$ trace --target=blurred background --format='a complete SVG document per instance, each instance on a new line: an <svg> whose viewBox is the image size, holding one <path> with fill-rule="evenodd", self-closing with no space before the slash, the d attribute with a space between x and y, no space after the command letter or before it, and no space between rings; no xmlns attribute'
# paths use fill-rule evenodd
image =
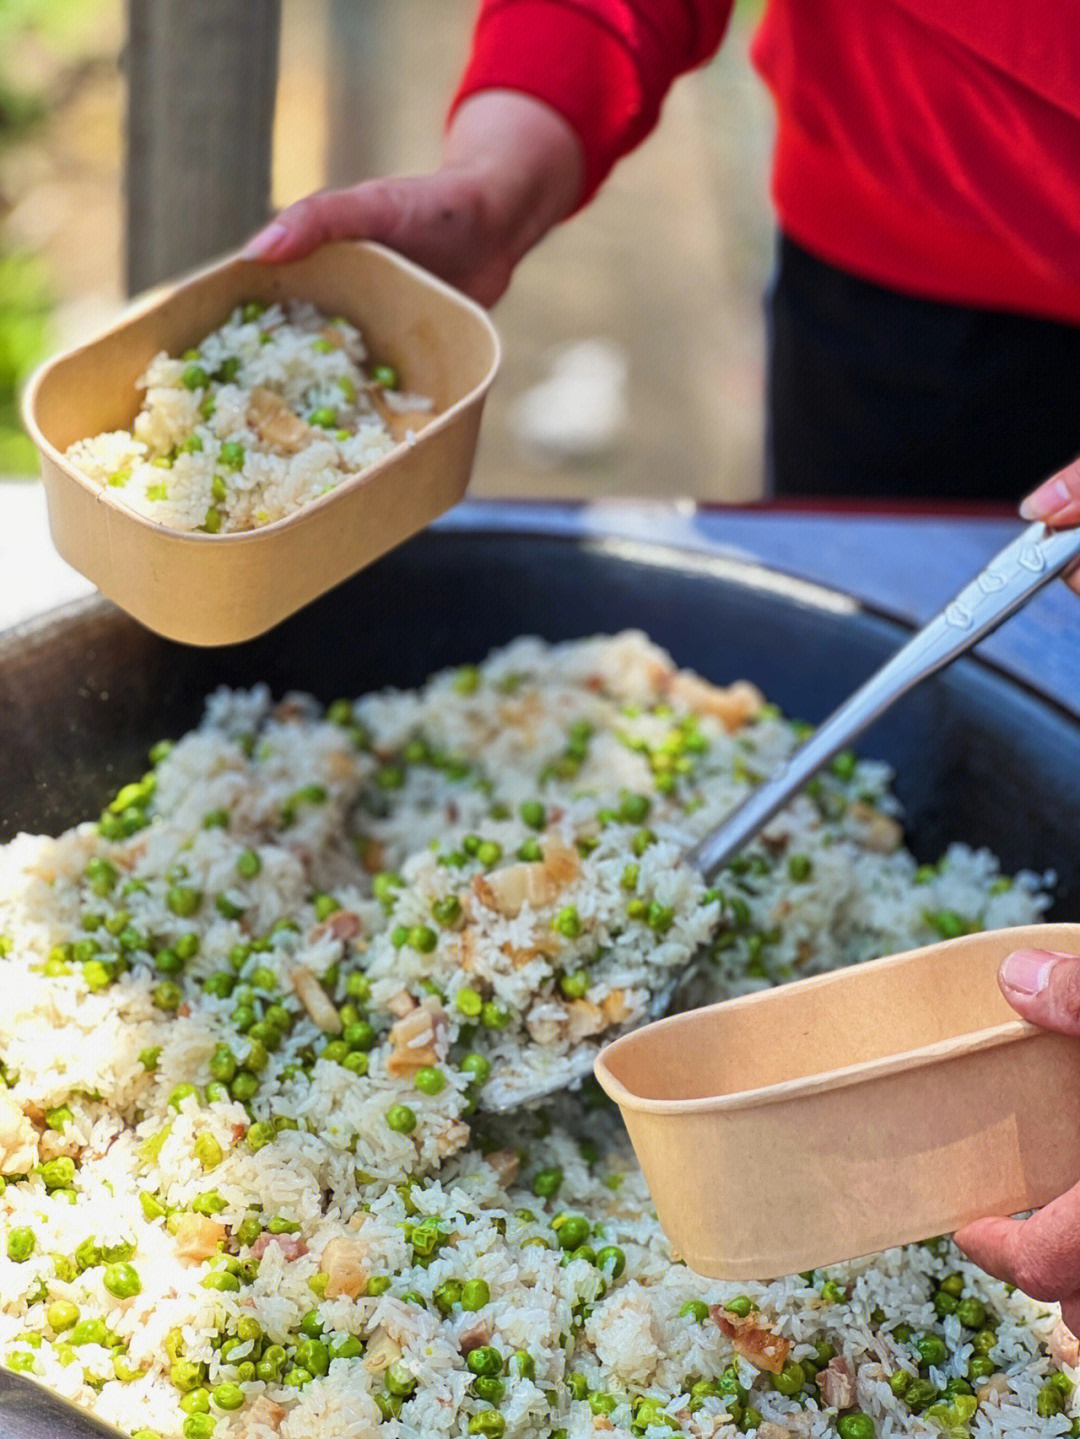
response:
<svg viewBox="0 0 1080 1439"><path fill-rule="evenodd" d="M761 495L763 348L762 296L771 264L772 234L767 195L771 123L769 99L746 59L758 4L740 3L718 59L676 84L653 137L618 167L599 198L523 262L510 291L493 312L504 346L503 367L487 406L471 495L589 499L634 496L743 502ZM91 333L114 315L125 299L125 154L129 16L125 0L0 0L0 475L35 477L36 456L18 421L18 388L38 359ZM466 53L474 0L283 0L272 150L272 201L278 207L329 183L343 184L368 174L423 170L436 163L443 117ZM537 419L537 397L555 394L564 423ZM182 56L195 76L199 55Z"/></svg>

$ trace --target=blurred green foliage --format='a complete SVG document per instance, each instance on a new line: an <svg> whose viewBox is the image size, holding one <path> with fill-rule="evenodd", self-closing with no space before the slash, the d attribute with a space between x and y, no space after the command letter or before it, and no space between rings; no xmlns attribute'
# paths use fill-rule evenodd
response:
<svg viewBox="0 0 1080 1439"><path fill-rule="evenodd" d="M30 372L49 350L52 301L46 266L39 257L0 246L0 474L36 473L37 455L21 424L19 412L19 392ZM19 79L17 59L19 37L31 29L62 58L75 58L86 38L85 25L93 19L94 5L81 0L0 0L0 154L48 114L48 96L38 90L26 88Z"/></svg>

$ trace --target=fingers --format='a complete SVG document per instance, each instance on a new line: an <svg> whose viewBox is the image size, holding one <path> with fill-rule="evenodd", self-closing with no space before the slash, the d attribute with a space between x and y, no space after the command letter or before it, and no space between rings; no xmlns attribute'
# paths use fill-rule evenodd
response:
<svg viewBox="0 0 1080 1439"><path fill-rule="evenodd" d="M995 1217L978 1220L961 1228L954 1236L955 1243L979 1266L996 1277L1010 1283L1036 1300L1059 1300L1068 1307L1073 1319L1080 1326L1080 1189L1078 1185L1025 1220ZM1065 1316L1070 1329L1075 1325Z"/></svg>
<svg viewBox="0 0 1080 1439"><path fill-rule="evenodd" d="M1080 459L1073 462L1044 482L1023 500L1020 506L1020 515L1029 520L1041 520L1054 527L1067 527L1080 523Z"/></svg>
<svg viewBox="0 0 1080 1439"><path fill-rule="evenodd" d="M1067 1034L1080 1035L1080 957L1039 950L1021 950L1006 956L999 970L999 984L1006 999L1022 1017L1045 1028Z"/></svg>
<svg viewBox="0 0 1080 1439"><path fill-rule="evenodd" d="M394 226L394 208L386 185L375 182L347 190L323 192L306 197L281 211L270 224L250 239L242 252L244 258L275 262L298 259L330 240L345 238L387 239L386 231Z"/></svg>
<svg viewBox="0 0 1080 1439"><path fill-rule="evenodd" d="M341 239L365 239L380 242L421 265L485 305L492 305L506 289L513 269L513 258L505 249L502 229L490 216L474 182L451 172L435 177L410 177L366 182L351 189L313 194L288 207L249 241L242 254L245 258L274 263L302 258L326 242Z"/></svg>

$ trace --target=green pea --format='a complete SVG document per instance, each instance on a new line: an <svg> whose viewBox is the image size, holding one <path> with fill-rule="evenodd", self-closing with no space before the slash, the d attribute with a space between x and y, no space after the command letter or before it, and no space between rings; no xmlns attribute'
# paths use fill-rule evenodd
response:
<svg viewBox="0 0 1080 1439"><path fill-rule="evenodd" d="M417 1119L415 1112L408 1106L401 1104L395 1104L388 1109L385 1116L387 1125L392 1131L404 1134L411 1134L416 1127Z"/></svg>
<svg viewBox="0 0 1080 1439"><path fill-rule="evenodd" d="M915 1342L915 1347L920 1356L923 1365L927 1367L940 1366L947 1360L948 1350L944 1340L939 1336L932 1333L923 1333Z"/></svg>
<svg viewBox="0 0 1080 1439"><path fill-rule="evenodd" d="M14 1262L21 1263L29 1259L36 1247L36 1237L32 1229L26 1226L17 1226L10 1229L8 1233L6 1250L8 1258Z"/></svg>
<svg viewBox="0 0 1080 1439"><path fill-rule="evenodd" d="M46 1189L50 1191L69 1187L74 1177L76 1165L73 1159L67 1156L62 1156L48 1161L41 1165L37 1170L45 1185Z"/></svg>
<svg viewBox="0 0 1080 1439"><path fill-rule="evenodd" d="M596 1267L614 1279L619 1278L625 1270L626 1264L626 1257L624 1252L620 1247L611 1245L601 1248L598 1252L596 1258Z"/></svg>
<svg viewBox="0 0 1080 1439"><path fill-rule="evenodd" d="M210 1439L216 1426L216 1420L211 1414L195 1413L187 1415L182 1426L183 1439Z"/></svg>
<svg viewBox="0 0 1080 1439"><path fill-rule="evenodd" d="M216 1046L209 1062L209 1071L215 1079L227 1084L235 1077L238 1067L237 1060L230 1047L222 1042Z"/></svg>
<svg viewBox="0 0 1080 1439"><path fill-rule="evenodd" d="M371 1277L368 1282L366 1293L370 1296L378 1296L386 1292L391 1286L392 1281L389 1276L383 1275L377 1275Z"/></svg>
<svg viewBox="0 0 1080 1439"><path fill-rule="evenodd" d="M229 1091L233 1098L243 1103L249 1102L258 1093L259 1081L258 1076L245 1069L239 1071L229 1086Z"/></svg>
<svg viewBox="0 0 1080 1439"><path fill-rule="evenodd" d="M309 417L309 422L315 426L325 428L336 428L338 423L337 412L333 409L325 406L314 409Z"/></svg>
<svg viewBox="0 0 1080 1439"><path fill-rule="evenodd" d="M581 922L576 907L572 905L567 905L562 908L552 921L552 928L565 937L572 939L578 937L581 932Z"/></svg>
<svg viewBox="0 0 1080 1439"><path fill-rule="evenodd" d="M65 1300L57 1300L49 1304L46 1313L47 1320L51 1328L57 1333L73 1328L80 1319L80 1310L75 1303Z"/></svg>
<svg viewBox="0 0 1080 1439"><path fill-rule="evenodd" d="M328 1372L330 1360L328 1347L321 1340L308 1338L302 1341L296 1346L295 1355L297 1364L307 1370L313 1375L323 1376Z"/></svg>
<svg viewBox="0 0 1080 1439"><path fill-rule="evenodd" d="M542 1198L554 1198L560 1189L563 1179L563 1172L561 1167L556 1166L539 1171L533 1179L532 1188L533 1193Z"/></svg>
<svg viewBox="0 0 1080 1439"><path fill-rule="evenodd" d="M222 524L222 514L213 504L207 508L200 528L207 533L214 534L220 532Z"/></svg>
<svg viewBox="0 0 1080 1439"><path fill-rule="evenodd" d="M986 1318L986 1307L981 1301L973 1297L968 1297L959 1304L956 1312L959 1320L964 1327L975 1330L981 1330Z"/></svg>
<svg viewBox="0 0 1080 1439"><path fill-rule="evenodd" d="M434 951L438 943L438 938L434 930L427 926L415 926L408 931L407 943L409 947L420 953L429 954Z"/></svg>
<svg viewBox="0 0 1080 1439"><path fill-rule="evenodd" d="M813 863L808 855L801 853L797 853L790 856L788 860L788 874L792 881L799 883L809 880L813 871Z"/></svg>
<svg viewBox="0 0 1080 1439"><path fill-rule="evenodd" d="M464 1311L474 1312L482 1308L490 1302L490 1290L486 1281L478 1278L470 1280L464 1283L461 1294L461 1306ZM474 1370L475 1374L486 1371Z"/></svg>
<svg viewBox="0 0 1080 1439"><path fill-rule="evenodd" d="M391 1362L385 1373L385 1383L387 1391L391 1394L406 1398L413 1393L417 1385L417 1378L401 1360Z"/></svg>
<svg viewBox="0 0 1080 1439"><path fill-rule="evenodd" d="M503 1365L503 1357L501 1353L496 1347L489 1345L484 1345L471 1350L466 1358L466 1365L472 1374L478 1376L496 1376L502 1373Z"/></svg>
<svg viewBox="0 0 1080 1439"><path fill-rule="evenodd" d="M418 1070L414 1078L415 1085L421 1092L431 1096L439 1094L445 1086L445 1076L440 1068L432 1066L425 1066Z"/></svg>
<svg viewBox="0 0 1080 1439"><path fill-rule="evenodd" d="M190 363L184 369L181 374L181 382L184 387L193 391L207 386L209 382L207 372L200 364Z"/></svg>
<svg viewBox="0 0 1080 1439"><path fill-rule="evenodd" d="M171 913L179 917L189 917L195 914L201 906L203 897L201 891L189 886L174 884L168 890L166 894L166 904Z"/></svg>
<svg viewBox="0 0 1080 1439"><path fill-rule="evenodd" d="M108 1337L107 1327L103 1319L97 1318L80 1319L70 1331L69 1342L76 1347L88 1344L94 1344L105 1345Z"/></svg>
<svg viewBox="0 0 1080 1439"><path fill-rule="evenodd" d="M555 1216L552 1222L552 1227L561 1248L567 1251L575 1250L588 1239L590 1231L590 1223L583 1215L564 1213Z"/></svg>
<svg viewBox="0 0 1080 1439"><path fill-rule="evenodd" d="M456 895L449 895L436 900L432 904L432 915L441 926L452 927L460 920L462 913L461 903Z"/></svg>
<svg viewBox="0 0 1080 1439"><path fill-rule="evenodd" d="M245 452L242 444L234 441L228 441L222 444L219 453L219 461L225 467L236 470L243 467Z"/></svg>
<svg viewBox="0 0 1080 1439"><path fill-rule="evenodd" d="M780 1372L771 1374L770 1379L771 1387L783 1395L790 1397L801 1392L806 1382L806 1374L801 1363L789 1360L784 1365Z"/></svg>
<svg viewBox="0 0 1080 1439"><path fill-rule="evenodd" d="M283 1346L274 1344L267 1347L263 1352L256 1364L256 1376L265 1382L275 1382L280 1378L281 1372L287 1360L287 1353Z"/></svg>
<svg viewBox="0 0 1080 1439"><path fill-rule="evenodd" d="M450 1279L439 1284L433 1291L433 1299L436 1307L443 1316L449 1315L455 1305L461 1301L463 1286L460 1280Z"/></svg>
<svg viewBox="0 0 1080 1439"><path fill-rule="evenodd" d="M648 796L641 794L627 794L621 799L617 813L618 818L622 823L642 824L648 817L651 807L651 801Z"/></svg>
<svg viewBox="0 0 1080 1439"><path fill-rule="evenodd" d="M245 1398L245 1393L238 1383L225 1382L215 1386L211 1393L213 1403L219 1408L226 1411L236 1410L244 1406Z"/></svg>
<svg viewBox="0 0 1080 1439"><path fill-rule="evenodd" d="M482 996L474 989L467 987L460 988L455 997L455 1006L459 1012L469 1018L478 1018L482 1012L483 1004Z"/></svg>
<svg viewBox="0 0 1080 1439"><path fill-rule="evenodd" d="M196 1138L194 1145L194 1154L204 1170L208 1171L213 1169L221 1163L224 1157L222 1146L215 1136L208 1131L202 1131Z"/></svg>
<svg viewBox="0 0 1080 1439"><path fill-rule="evenodd" d="M342 1038L349 1050L370 1051L375 1045L377 1041L377 1033L373 1025L368 1020L360 1020L346 1026L342 1033Z"/></svg>
<svg viewBox="0 0 1080 1439"><path fill-rule="evenodd" d="M115 1297L123 1299L133 1297L141 1293L142 1285L137 1270L129 1263L123 1262L108 1265L104 1270L103 1283L107 1291Z"/></svg>
<svg viewBox="0 0 1080 1439"><path fill-rule="evenodd" d="M509 1371L524 1379L533 1380L535 1376L535 1363L531 1355L526 1350L517 1350L511 1356L507 1366Z"/></svg>
<svg viewBox="0 0 1080 1439"><path fill-rule="evenodd" d="M199 1089L194 1085L187 1082L182 1082L173 1089L169 1096L168 1103L171 1108L179 1110L186 1099L190 1097L199 1098Z"/></svg>
<svg viewBox="0 0 1080 1439"><path fill-rule="evenodd" d="M460 1063L459 1068L461 1072L470 1075L473 1082L481 1085L485 1083L491 1074L491 1065L489 1060L482 1054L474 1052L464 1056Z"/></svg>
<svg viewBox="0 0 1080 1439"><path fill-rule="evenodd" d="M330 1346L330 1356L332 1360L341 1358L348 1359L360 1357L364 1351L364 1347L361 1341L354 1335L348 1335Z"/></svg>
<svg viewBox="0 0 1080 1439"><path fill-rule="evenodd" d="M179 1402L179 1406L184 1413L204 1415L209 1413L210 1403L210 1395L208 1390L201 1386L184 1393Z"/></svg>
<svg viewBox="0 0 1080 1439"><path fill-rule="evenodd" d="M494 1377L481 1376L474 1379L472 1386L474 1392L477 1397L489 1403L496 1404L500 1403L505 1394L505 1384L500 1378Z"/></svg>

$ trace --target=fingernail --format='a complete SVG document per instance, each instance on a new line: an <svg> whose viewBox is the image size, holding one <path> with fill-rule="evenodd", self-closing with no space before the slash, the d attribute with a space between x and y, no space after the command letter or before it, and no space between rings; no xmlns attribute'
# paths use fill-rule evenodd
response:
<svg viewBox="0 0 1080 1439"><path fill-rule="evenodd" d="M1019 994L1031 996L1041 993L1046 987L1050 972L1057 959L1065 957L1044 951L1034 950L1021 950L1009 954L1002 963L1000 972L1001 984Z"/></svg>
<svg viewBox="0 0 1080 1439"><path fill-rule="evenodd" d="M260 259L275 249L280 241L287 233L286 227L278 222L272 222L250 239L241 251L241 257L251 259Z"/></svg>
<svg viewBox="0 0 1080 1439"><path fill-rule="evenodd" d="M1023 500L1019 508L1020 517L1030 521L1039 520L1048 520L1074 502L1074 498L1064 480L1058 476L1045 482Z"/></svg>

